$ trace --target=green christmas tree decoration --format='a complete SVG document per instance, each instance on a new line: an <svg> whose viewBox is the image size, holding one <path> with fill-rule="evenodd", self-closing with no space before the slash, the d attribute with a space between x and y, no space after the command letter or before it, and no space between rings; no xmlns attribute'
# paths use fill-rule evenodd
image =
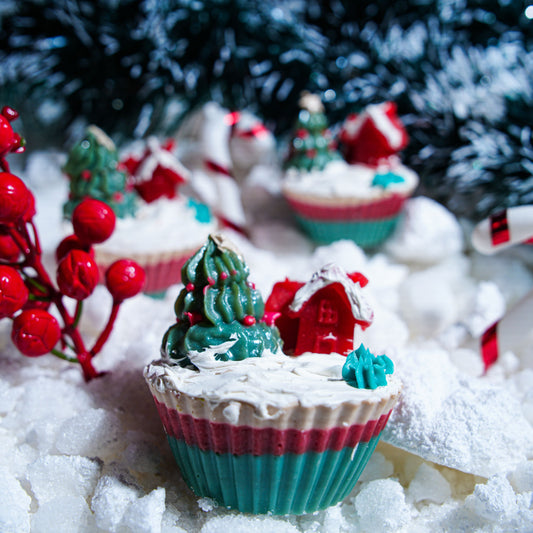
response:
<svg viewBox="0 0 533 533"><path fill-rule="evenodd" d="M118 152L112 140L100 129L95 126L89 126L82 141L75 145L70 152L68 159L63 169L70 179L69 199L64 205L63 209L65 218L70 218L75 207L84 199L88 197L100 200L108 204L118 217L132 216L136 209L136 196L134 192L128 189L126 174L118 168Z"/></svg>
<svg viewBox="0 0 533 533"><path fill-rule="evenodd" d="M277 329L263 321L264 303L260 294L248 280L249 272L247 267L239 253L229 241L220 235L211 235L204 246L186 262L182 270L182 280L185 286L180 293L175 303L176 324L170 327L163 338L162 353L175 360L182 366L188 366L192 363L189 357L190 352L200 352L208 348L215 348L215 358L219 360L241 360L250 357L260 357L265 350L276 351L281 347L281 341Z"/></svg>
<svg viewBox="0 0 533 533"><path fill-rule="evenodd" d="M295 133L291 141L289 153L286 164L287 168L294 168L305 171L318 170L323 170L328 163L342 158L337 149L336 143L328 127L328 123L321 100L317 95L304 92L299 101L300 108Z"/></svg>

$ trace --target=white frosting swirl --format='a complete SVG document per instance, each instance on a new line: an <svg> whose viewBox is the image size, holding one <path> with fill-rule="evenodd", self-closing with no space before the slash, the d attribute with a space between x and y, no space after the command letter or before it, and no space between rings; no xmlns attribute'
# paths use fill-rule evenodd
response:
<svg viewBox="0 0 533 533"><path fill-rule="evenodd" d="M418 183L418 177L416 173L398 162L394 165L375 168L361 164L350 165L343 160L330 162L322 171L315 170L308 172L303 172L292 168L287 171L283 186L284 191L288 194L307 195L317 196L325 198L345 198L378 199L396 193L410 195ZM405 181L398 183L392 183L385 188L379 186L371 185L376 174L384 174L391 172L402 177Z"/></svg>
<svg viewBox="0 0 533 533"><path fill-rule="evenodd" d="M116 226L111 238L96 247L100 250L118 255L138 253L163 252L193 248L202 244L210 233L216 230L217 224L214 218L209 223L201 223L195 218L196 210L188 204L188 200L185 196L172 199L162 198L154 202L142 204L134 217L117 218Z"/></svg>
<svg viewBox="0 0 533 533"><path fill-rule="evenodd" d="M401 387L399 379L394 376L388 376L388 385L372 390L355 388L347 384L341 377L341 370L346 358L338 354L319 354L309 353L296 357L287 356L281 353L265 352L262 357L245 359L240 361L216 361L212 350L208 349L200 353L190 353L190 359L199 370L193 370L176 366L168 361L157 361L145 368L145 377L158 392L176 391L208 402L213 405L226 404L227 418L235 418L239 412L233 402L241 402L252 405L260 416L267 418L282 409L299 405L303 407L325 406L334 407L347 403L355 405L367 400L383 399L398 393Z"/></svg>

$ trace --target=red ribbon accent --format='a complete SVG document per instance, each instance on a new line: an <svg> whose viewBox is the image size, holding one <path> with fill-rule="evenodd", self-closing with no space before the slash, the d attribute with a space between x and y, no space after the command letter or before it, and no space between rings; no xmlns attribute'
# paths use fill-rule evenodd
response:
<svg viewBox="0 0 533 533"><path fill-rule="evenodd" d="M483 362L484 362L485 372L489 369L488 368L494 364L498 358L498 349L497 330L498 322L496 322L486 330L483 334L481 340L481 351Z"/></svg>
<svg viewBox="0 0 533 533"><path fill-rule="evenodd" d="M237 130L235 136L242 138L253 138L261 136L267 134L269 131L263 124L259 123L255 125L255 126L248 130Z"/></svg>
<svg viewBox="0 0 533 533"><path fill-rule="evenodd" d="M230 170L215 162L211 160L208 160L204 162L206 166L209 170L232 177Z"/></svg>
<svg viewBox="0 0 533 533"><path fill-rule="evenodd" d="M243 227L220 214L218 214L217 217L222 225L225 227L229 228L245 236L245 237L249 237L249 232ZM233 273L232 271L232 275L234 275Z"/></svg>
<svg viewBox="0 0 533 533"><path fill-rule="evenodd" d="M229 113L225 115L224 120L227 125L232 126L236 125L240 120L241 115L239 111L235 111Z"/></svg>
<svg viewBox="0 0 533 533"><path fill-rule="evenodd" d="M490 224L491 236L493 247L507 242L510 240L510 235L507 216L507 210L503 210L490 216Z"/></svg>

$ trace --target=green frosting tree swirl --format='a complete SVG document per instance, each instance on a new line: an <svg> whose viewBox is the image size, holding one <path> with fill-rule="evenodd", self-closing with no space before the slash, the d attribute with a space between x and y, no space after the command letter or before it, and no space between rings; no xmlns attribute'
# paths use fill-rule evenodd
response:
<svg viewBox="0 0 533 533"><path fill-rule="evenodd" d="M248 280L249 271L239 254L228 241L219 235L211 235L205 245L187 261L182 270L182 280L185 286L180 293L175 303L176 324L169 328L164 337L161 348L163 355L175 360L182 366L190 366L189 352L202 352L207 348L217 348L215 358L219 360L240 360L250 357L260 357L264 350L276 351L282 346L277 328L263 323L264 305L261 295Z"/></svg>
<svg viewBox="0 0 533 533"><path fill-rule="evenodd" d="M322 103L317 95L304 93L299 101L301 109L299 113L295 132L291 142L289 154L286 163L287 168L295 168L302 171L321 170L331 161L343 159L337 149L336 144L328 128L328 123Z"/></svg>
<svg viewBox="0 0 533 533"><path fill-rule="evenodd" d="M68 159L62 170L69 176L70 182L69 200L64 204L63 210L65 218L70 218L75 207L84 199L88 197L100 200L109 205L118 217L123 217L134 214L136 209L136 197L134 192L127 190L126 174L118 169L118 153L112 140L101 130L94 126L90 126L86 132L85 138L71 149Z"/></svg>

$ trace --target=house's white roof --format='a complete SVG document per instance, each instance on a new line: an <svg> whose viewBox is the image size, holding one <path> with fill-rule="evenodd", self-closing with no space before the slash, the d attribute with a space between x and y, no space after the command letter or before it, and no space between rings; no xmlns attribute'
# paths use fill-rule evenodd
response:
<svg viewBox="0 0 533 533"><path fill-rule="evenodd" d="M316 292L329 285L335 283L340 283L343 287L351 307L353 316L357 320L365 322L370 324L373 319L373 311L361 292L361 288L359 284L351 280L343 269L334 264L327 264L319 271L314 273L310 281L308 282L297 291L290 306L291 311L295 312L299 312L303 306Z"/></svg>
<svg viewBox="0 0 533 533"><path fill-rule="evenodd" d="M364 124L368 119L372 120L377 128L385 137L393 149L400 149L402 144L403 136L402 130L397 127L386 114L387 103L368 105L363 112L359 114L354 118L351 118L346 121L344 127L351 137L357 135Z"/></svg>
<svg viewBox="0 0 533 533"><path fill-rule="evenodd" d="M135 183L139 184L148 181L152 178L154 172L158 166L171 170L180 176L186 182L190 180L190 171L169 151L163 148L155 137L150 137L147 141L147 146L149 150L149 154L142 162L136 172L134 178Z"/></svg>

